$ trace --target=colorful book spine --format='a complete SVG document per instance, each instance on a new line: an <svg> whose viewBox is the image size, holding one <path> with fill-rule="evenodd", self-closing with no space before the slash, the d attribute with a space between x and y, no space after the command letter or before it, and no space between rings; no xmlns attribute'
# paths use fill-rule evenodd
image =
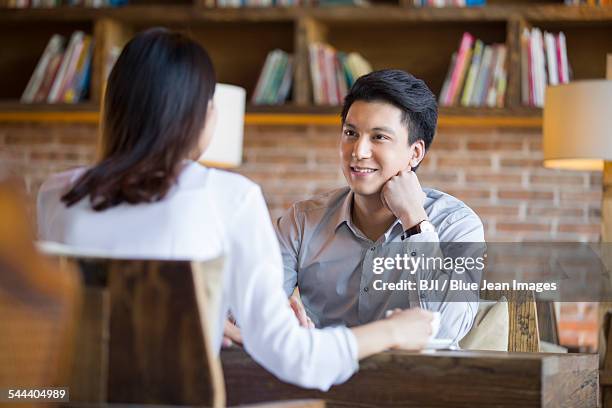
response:
<svg viewBox="0 0 612 408"><path fill-rule="evenodd" d="M65 39L61 36L56 34L51 37L48 43L21 97L21 102L26 103L30 103L34 102L35 97L44 79L47 68L53 56L61 51Z"/></svg>
<svg viewBox="0 0 612 408"><path fill-rule="evenodd" d="M452 74L454 70L456 64L457 56L457 52L454 52L451 57L451 60L449 66L439 97L439 104L444 106L444 102L448 96L448 92L450 85Z"/></svg>
<svg viewBox="0 0 612 408"><path fill-rule="evenodd" d="M475 44L471 63L461 99L461 106L469 106L469 102L473 91L476 78L481 61L484 45L481 40L477 40Z"/></svg>
<svg viewBox="0 0 612 408"><path fill-rule="evenodd" d="M470 51L475 38L469 33L465 32L463 35L458 53L457 60L452 76L448 94L446 100L444 101L446 106L450 106L455 99L455 95L459 92L458 88L460 87L460 80L465 71Z"/></svg>

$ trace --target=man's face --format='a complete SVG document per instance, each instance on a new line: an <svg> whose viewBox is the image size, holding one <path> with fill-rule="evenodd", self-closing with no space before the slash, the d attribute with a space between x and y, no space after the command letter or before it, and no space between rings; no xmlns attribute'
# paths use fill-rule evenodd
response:
<svg viewBox="0 0 612 408"><path fill-rule="evenodd" d="M413 156L413 150L408 141L408 128L401 123L402 113L400 109L388 103L382 102L374 102L356 101L351 106L348 112L342 130L340 150L343 173L349 186L355 194L366 195L379 194L384 184L392 177L408 167Z"/></svg>

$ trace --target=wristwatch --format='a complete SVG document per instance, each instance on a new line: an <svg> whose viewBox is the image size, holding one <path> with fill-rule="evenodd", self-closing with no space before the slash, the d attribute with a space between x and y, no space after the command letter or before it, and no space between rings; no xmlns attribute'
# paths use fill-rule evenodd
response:
<svg viewBox="0 0 612 408"><path fill-rule="evenodd" d="M422 220L414 226L404 231L404 233L401 237L402 241L410 237L410 236L424 232L435 232L435 228L431 222L427 220Z"/></svg>

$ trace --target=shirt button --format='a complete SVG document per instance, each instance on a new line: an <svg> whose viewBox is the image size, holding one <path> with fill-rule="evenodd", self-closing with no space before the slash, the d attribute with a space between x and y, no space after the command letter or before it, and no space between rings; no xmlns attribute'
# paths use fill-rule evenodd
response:
<svg viewBox="0 0 612 408"><path fill-rule="evenodd" d="M414 250L412 253L411 251L411 256L416 256L416 252Z"/></svg>
<svg viewBox="0 0 612 408"><path fill-rule="evenodd" d="M365 287L364 290L364 292L368 292L368 287Z"/></svg>
<svg viewBox="0 0 612 408"><path fill-rule="evenodd" d="M371 247L370 249L371 251L375 251L375 247Z"/></svg>

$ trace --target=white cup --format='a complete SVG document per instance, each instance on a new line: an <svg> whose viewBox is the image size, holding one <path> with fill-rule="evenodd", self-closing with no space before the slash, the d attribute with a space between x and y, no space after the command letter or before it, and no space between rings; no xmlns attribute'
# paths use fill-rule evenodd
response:
<svg viewBox="0 0 612 408"><path fill-rule="evenodd" d="M432 332L430 336L430 340L434 339L437 335L438 332L440 328L441 317L440 312L433 312L433 318L431 322L431 326Z"/></svg>

